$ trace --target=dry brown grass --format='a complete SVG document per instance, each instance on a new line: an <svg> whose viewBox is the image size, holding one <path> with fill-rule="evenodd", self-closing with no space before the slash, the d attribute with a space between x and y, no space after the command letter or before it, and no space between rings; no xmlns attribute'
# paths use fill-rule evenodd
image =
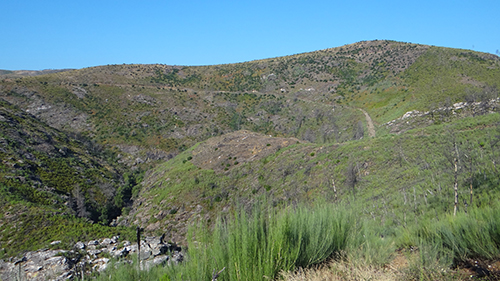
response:
<svg viewBox="0 0 500 281"><path fill-rule="evenodd" d="M446 280L469 280L472 276L477 277L476 273L469 270L447 270L432 268L427 269L418 267L418 257L417 253L407 254L399 250L392 261L388 264L382 267L372 266L359 261L339 260L332 260L326 263L313 268L305 269L300 269L294 272L282 272L280 277L287 281L322 281L351 280L355 281L366 280L376 281L411 280L425 280L429 281ZM496 279L486 279L489 280L498 280Z"/></svg>
<svg viewBox="0 0 500 281"><path fill-rule="evenodd" d="M284 280L289 281L312 281L357 280L385 280L389 281L394 280L401 280L404 276L398 271L388 267L382 268L345 261L332 261L327 264L309 269L300 269L295 272L283 272L281 275Z"/></svg>

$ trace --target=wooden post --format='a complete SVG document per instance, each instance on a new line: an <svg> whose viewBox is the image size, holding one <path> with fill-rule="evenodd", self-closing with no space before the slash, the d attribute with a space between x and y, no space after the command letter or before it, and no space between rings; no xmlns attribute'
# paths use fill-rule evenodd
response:
<svg viewBox="0 0 500 281"><path fill-rule="evenodd" d="M23 281L24 277L23 279L21 268L21 263L19 263L18 266L18 273L17 280L19 281Z"/></svg>
<svg viewBox="0 0 500 281"><path fill-rule="evenodd" d="M334 191L335 199L335 203L337 201L338 197L337 196L337 192L334 180L332 177L332 183Z"/></svg>
<svg viewBox="0 0 500 281"><path fill-rule="evenodd" d="M15 262L14 265L18 265L17 277L17 281L24 281L25 277L23 273L22 275L22 263L26 261L27 259L24 255L23 258Z"/></svg>
<svg viewBox="0 0 500 281"><path fill-rule="evenodd" d="M140 229L138 226L136 229L138 248L138 259L140 262Z"/></svg>
<svg viewBox="0 0 500 281"><path fill-rule="evenodd" d="M454 158L455 173L454 178L454 198L455 196L454 205L454 216L456 216L458 204L458 184L457 179L458 175L457 162L457 158Z"/></svg>
<svg viewBox="0 0 500 281"><path fill-rule="evenodd" d="M141 265L140 267L141 261L140 255L141 251L140 247L141 237L140 238L141 234L141 233L143 229L142 229L139 227L136 228L137 232L137 236L138 250L138 255L137 253L138 259L138 269L140 274Z"/></svg>

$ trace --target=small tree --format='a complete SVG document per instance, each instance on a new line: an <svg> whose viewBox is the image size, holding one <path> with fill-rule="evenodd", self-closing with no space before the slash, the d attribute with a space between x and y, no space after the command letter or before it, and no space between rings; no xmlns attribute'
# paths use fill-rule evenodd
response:
<svg viewBox="0 0 500 281"><path fill-rule="evenodd" d="M85 196L80 187L78 185L73 191L73 197L75 202L76 208L76 213L77 217L88 218L90 214L86 209L85 200Z"/></svg>

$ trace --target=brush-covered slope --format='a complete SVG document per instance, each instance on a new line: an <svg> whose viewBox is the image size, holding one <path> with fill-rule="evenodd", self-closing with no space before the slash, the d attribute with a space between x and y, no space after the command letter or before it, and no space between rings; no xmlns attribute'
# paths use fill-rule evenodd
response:
<svg viewBox="0 0 500 281"><path fill-rule="evenodd" d="M349 202L353 208L359 208L367 216L389 226L405 225L407 221L413 222L424 217L433 217L444 212L452 212L454 205L455 158L457 161L457 179L459 195L459 211L466 211L467 207L488 205L500 196L500 184L497 164L500 160L500 114L494 113L475 117L469 117L453 121L445 125L432 125L425 128L411 130L399 135L392 135L337 144L317 144L298 142L292 139L273 138L268 136L251 133L252 139L247 143L249 132L241 131L211 139L196 145L154 169L146 177L140 199L136 201L129 217L121 219L135 225L140 225L158 233L168 232L174 240L182 239L189 221L198 219L209 220L237 206L252 206L257 198L264 196L275 205L322 200L333 203L337 201Z"/></svg>
<svg viewBox="0 0 500 281"><path fill-rule="evenodd" d="M276 136L293 137L318 143L343 142L352 139L359 121L364 121L364 114L354 108L362 108L370 114L376 128L413 110L427 111L465 100L482 101L496 94L500 81L500 63L498 57L491 54L389 41L367 41L330 49L284 57L235 64L207 66L127 65L110 65L15 79L2 78L0 85L0 96L26 110L55 127L81 132L100 143L114 145L123 150L123 160L131 164L155 160L166 160L199 141L228 132L244 129Z"/></svg>
<svg viewBox="0 0 500 281"><path fill-rule="evenodd" d="M69 243L68 239L79 239L87 233L96 234L100 232L116 233L118 231L90 225L92 221L106 225L121 212L121 208L126 206L131 196L131 187L126 186L120 167L108 161L113 158L113 153L90 141L76 134L67 134L51 127L4 101L0 99L0 173L0 242L2 251L1 255L47 246L47 242L59 239Z"/></svg>
<svg viewBox="0 0 500 281"><path fill-rule="evenodd" d="M23 145L11 149L9 165L30 165L21 176L16 169L5 168L6 195L19 196L7 189L17 186L13 179L41 182L36 190L43 195L47 208L78 211L63 202L76 190L85 191L85 208L98 210L90 218L104 223L119 215L122 225L138 224L151 231L170 231L175 238L182 239L186 222L195 217L210 219L237 204L251 204L258 196L266 194L274 204L312 199L347 200L364 208L366 214L388 223L401 224L407 219L447 210L451 205L450 187L454 178L453 158L457 158L462 206L471 178L476 200L467 204L487 203L488 193L497 194L497 156L498 90L500 86L500 59L494 55L470 51L390 41L368 41L314 52L235 64L206 66L128 65L110 65L31 76L0 75L0 99L20 109L17 114L51 127L41 126L67 138L67 142L78 141L114 151L110 156L92 153L91 149L66 146L76 159L60 161L49 157L45 165L39 156L31 162L24 156ZM141 191L130 209L127 203L141 170L149 170ZM123 181L116 170L121 165L125 166ZM14 131L21 132L30 124L21 123ZM64 166L59 174L59 168L49 166L52 162Z"/></svg>
<svg viewBox="0 0 500 281"><path fill-rule="evenodd" d="M71 69L49 69L37 71L29 70L17 70L13 71L7 70L1 70L0 68L0 78L20 78L28 76L35 76L54 73L62 72L70 70Z"/></svg>
<svg viewBox="0 0 500 281"><path fill-rule="evenodd" d="M172 88L161 85L153 86L148 81L145 86L136 85L139 81L133 80L125 84L87 84L80 81L66 85L60 85L62 78L57 78L57 82L43 81L57 77L57 75L24 78L18 82L4 82L2 89L3 98L19 106L57 128L81 132L99 143L116 146L124 152L122 160L133 164L136 159L149 160L168 159L199 141L236 130L246 129L272 135L291 136L312 141L344 141L352 139L356 123L363 118L363 114L355 109L323 103L317 103L284 94L278 91L270 93L246 91L242 92L200 91L187 88ZM64 72L58 75L66 75L73 72ZM132 155L131 161L124 155ZM122 68L135 66L115 66Z"/></svg>

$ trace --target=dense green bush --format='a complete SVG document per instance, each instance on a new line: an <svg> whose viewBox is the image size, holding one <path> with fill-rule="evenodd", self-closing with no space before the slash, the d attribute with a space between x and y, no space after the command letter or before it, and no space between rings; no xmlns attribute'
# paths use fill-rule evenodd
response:
<svg viewBox="0 0 500 281"><path fill-rule="evenodd" d="M254 207L249 214L241 208L229 217L219 218L213 229L208 228L202 224L194 226L190 231L188 257L186 262L181 265L166 268L166 276L172 280L176 280L181 277L191 280L210 280L214 271L224 269L220 276L221 280L254 280L275 279L280 271L285 271L300 267L306 267L323 262L330 258L345 258L347 253L352 253L369 263L375 263L374 254L382 251L383 243L372 243L376 232L365 229L368 225L363 223L343 205L337 206L326 204L319 204L311 207L303 206L296 207L290 206L278 211L265 206L265 202ZM381 259L382 255L378 255L377 262L381 264L388 262L388 255Z"/></svg>
<svg viewBox="0 0 500 281"><path fill-rule="evenodd" d="M458 213L457 216L447 215L438 221L429 220L422 223L417 229L415 233L415 242L433 245L440 248L443 255L448 254L455 262L464 261L469 258L484 259L492 259L500 257L500 209L497 205L496 207L486 207L478 209L472 209L467 213Z"/></svg>

